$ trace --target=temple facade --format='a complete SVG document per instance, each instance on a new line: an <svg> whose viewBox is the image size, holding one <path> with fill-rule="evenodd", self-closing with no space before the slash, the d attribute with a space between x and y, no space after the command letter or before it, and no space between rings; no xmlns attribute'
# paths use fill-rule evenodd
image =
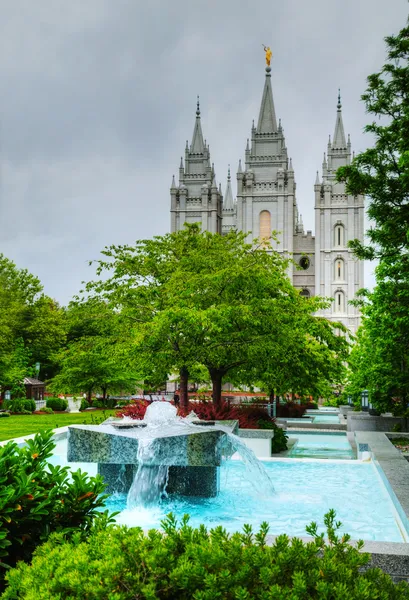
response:
<svg viewBox="0 0 409 600"><path fill-rule="evenodd" d="M281 120L277 121L271 83L271 68L268 64L265 71L265 80L257 126L253 123L245 151L244 162L239 160L237 174L237 199L233 197L230 169L227 178L227 185L223 197L221 185L217 185L214 166L211 162L209 148L203 136L198 101L192 142L186 144L185 155L180 161L178 184L173 176L171 188L171 232L183 229L184 223L200 222L203 230L223 234L233 229L245 232L250 240L269 237L274 229L277 234L277 242L271 242L275 249L292 257L295 264L290 267L289 276L294 286L305 296L318 295L332 299L331 307L322 313L324 317L344 323L354 334L359 326L360 309L348 303L363 286L363 262L355 259L347 246L349 240L357 239L364 241L364 197L347 195L344 184L334 181L337 168L351 162L351 141L345 137L340 95L338 99L334 135L330 137L322 165L322 173L317 172L314 185L315 203L315 237L311 231L305 232L297 204L295 175L291 159L289 158Z"/></svg>

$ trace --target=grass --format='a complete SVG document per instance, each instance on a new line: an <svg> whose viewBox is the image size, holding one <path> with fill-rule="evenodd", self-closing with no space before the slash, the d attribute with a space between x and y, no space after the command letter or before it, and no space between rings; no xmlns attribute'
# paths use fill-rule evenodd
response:
<svg viewBox="0 0 409 600"><path fill-rule="evenodd" d="M30 415L12 415L8 418L0 418L0 441L2 441L35 433L45 429L54 429L60 427L64 427L73 424L99 424L107 418L115 415L116 410L95 410L95 411L76 413L66 413Z"/></svg>

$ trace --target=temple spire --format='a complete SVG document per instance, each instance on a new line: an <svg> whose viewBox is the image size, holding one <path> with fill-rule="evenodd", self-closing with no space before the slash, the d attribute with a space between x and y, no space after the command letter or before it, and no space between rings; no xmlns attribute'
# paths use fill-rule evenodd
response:
<svg viewBox="0 0 409 600"><path fill-rule="evenodd" d="M203 153L205 148L203 135L201 126L200 113L200 108L199 97L198 95L197 100L196 117L192 139L191 147L190 149L191 153L195 154L199 154Z"/></svg>
<svg viewBox="0 0 409 600"><path fill-rule="evenodd" d="M277 131L277 123L271 85L271 66L266 66L266 78L262 98L257 128L257 133L272 133Z"/></svg>
<svg viewBox="0 0 409 600"><path fill-rule="evenodd" d="M337 112L336 121L333 139L332 148L346 148L347 145L346 142L343 123L342 116L342 108L340 90L338 90L338 95Z"/></svg>
<svg viewBox="0 0 409 600"><path fill-rule="evenodd" d="M226 191L224 199L224 207L222 207L226 210L233 210L234 208L233 196L232 194L231 183L230 164L228 168L227 184Z"/></svg>

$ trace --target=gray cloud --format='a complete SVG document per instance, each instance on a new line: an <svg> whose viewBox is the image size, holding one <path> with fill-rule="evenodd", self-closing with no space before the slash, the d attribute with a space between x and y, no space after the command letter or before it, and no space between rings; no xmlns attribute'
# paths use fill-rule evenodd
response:
<svg viewBox="0 0 409 600"><path fill-rule="evenodd" d="M406 23L407 0L395 0L393 7L385 0L345 0L341 2L290 0L284 3L270 0L242 3L229 0L195 1L86 0L41 0L0 0L0 77L3 85L0 100L0 215L2 230L0 251L41 277L47 292L65 304L80 287L80 282L94 275L88 264L106 244L129 242L169 231L169 186L193 127L196 95L200 93L203 128L219 178L224 189L228 162L234 170L242 157L253 119L257 119L264 78L264 60L261 43L270 44L273 50L273 87L277 115L281 117L295 170L299 206L307 229L314 229L313 186L316 170L320 168L329 133L333 134L338 86L342 89L344 124L356 152L371 143L361 132L368 118L359 99L365 88L365 77L381 67L385 58L384 36L398 31Z"/></svg>

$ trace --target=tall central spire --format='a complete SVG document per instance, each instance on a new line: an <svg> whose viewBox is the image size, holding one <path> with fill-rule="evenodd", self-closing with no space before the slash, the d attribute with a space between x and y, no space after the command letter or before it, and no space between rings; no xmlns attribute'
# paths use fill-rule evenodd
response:
<svg viewBox="0 0 409 600"><path fill-rule="evenodd" d="M271 66L266 66L266 78L262 98L258 122L257 129L257 133L272 133L277 131L277 123L272 92L271 81Z"/></svg>
<svg viewBox="0 0 409 600"><path fill-rule="evenodd" d="M204 142L201 125L200 114L200 110L199 97L198 95L197 100L196 118L194 128L192 139L191 148L191 153L195 154L199 154L203 153L204 149Z"/></svg>
<svg viewBox="0 0 409 600"><path fill-rule="evenodd" d="M345 136L341 110L342 108L340 90L338 90L338 95L337 112L336 121L333 140L332 147L335 148L346 148L347 145Z"/></svg>
<svg viewBox="0 0 409 600"><path fill-rule="evenodd" d="M231 181L230 166L229 164L228 171L227 184L226 191L224 199L224 209L227 210L234 210L234 204L231 186Z"/></svg>

